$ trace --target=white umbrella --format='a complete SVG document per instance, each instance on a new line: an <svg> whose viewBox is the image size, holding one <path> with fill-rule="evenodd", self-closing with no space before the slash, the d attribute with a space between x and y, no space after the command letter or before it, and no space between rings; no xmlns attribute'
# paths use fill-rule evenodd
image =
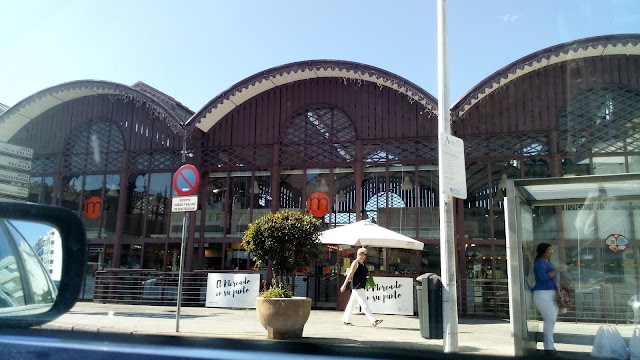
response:
<svg viewBox="0 0 640 360"><path fill-rule="evenodd" d="M363 246L410 249L417 250L422 250L425 245L421 242L414 239L364 220L351 224L320 232L320 241L324 244L335 244L340 245Z"/></svg>

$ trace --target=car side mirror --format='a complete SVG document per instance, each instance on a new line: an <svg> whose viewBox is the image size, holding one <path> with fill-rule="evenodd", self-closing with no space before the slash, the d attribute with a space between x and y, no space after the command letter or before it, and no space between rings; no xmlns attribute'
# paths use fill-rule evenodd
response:
<svg viewBox="0 0 640 360"><path fill-rule="evenodd" d="M79 296L84 277L86 260L86 235L84 227L77 215L65 208L42 205L7 202L0 202L0 327L32 327L51 321L71 309ZM59 286L55 285L54 280L59 280Z"/></svg>

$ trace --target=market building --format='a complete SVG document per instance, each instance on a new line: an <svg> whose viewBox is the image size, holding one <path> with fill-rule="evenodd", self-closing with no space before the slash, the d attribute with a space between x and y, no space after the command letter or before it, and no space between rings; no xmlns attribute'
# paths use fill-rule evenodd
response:
<svg viewBox="0 0 640 360"><path fill-rule="evenodd" d="M309 211L315 192L326 195L326 203L315 203L326 229L366 219L425 243L424 250L370 249L369 263L375 274L412 278L424 272L440 272L439 219L437 99L416 85L383 69L347 61L317 60L287 64L260 72L235 84L194 113L171 97L141 82L131 86L102 81L76 81L45 89L9 108L0 118L0 141L35 149L28 201L65 206L81 216L89 237L90 284L96 271L108 280L110 296L97 282L91 296L106 301L132 301L142 294L127 293L116 285L129 282L138 284L143 269L168 282L178 269L183 215L171 214L172 174L182 163L182 155L200 170L199 210L190 214L185 268L195 279L209 271L251 271L254 265L239 244L248 224L266 213L287 209ZM503 199L506 179L640 172L640 34L605 36L574 41L538 51L500 69L473 88L451 108L452 134L464 140L468 196L455 202L455 226L460 314L508 316L506 252ZM341 262L354 251L328 246L324 258L299 273L316 308L343 309L344 300L339 292ZM591 259L583 265L597 269L609 260L595 247ZM570 231L559 226L556 237L572 237ZM638 264L632 274L625 274L639 284ZM192 303L201 305L201 295L196 291Z"/></svg>

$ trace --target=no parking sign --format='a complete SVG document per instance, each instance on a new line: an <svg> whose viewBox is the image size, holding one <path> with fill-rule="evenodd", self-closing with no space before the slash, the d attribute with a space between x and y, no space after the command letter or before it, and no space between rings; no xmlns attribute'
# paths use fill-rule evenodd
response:
<svg viewBox="0 0 640 360"><path fill-rule="evenodd" d="M180 196L187 196L197 192L200 182L200 176L198 171L196 167L190 164L186 164L181 166L176 172L173 177L173 188L176 193Z"/></svg>

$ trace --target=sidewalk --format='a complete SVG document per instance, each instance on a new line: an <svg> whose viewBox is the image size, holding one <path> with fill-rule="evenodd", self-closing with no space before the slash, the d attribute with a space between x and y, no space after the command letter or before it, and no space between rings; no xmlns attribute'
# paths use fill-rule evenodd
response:
<svg viewBox="0 0 640 360"><path fill-rule="evenodd" d="M182 307L179 325L180 332L176 332L176 307L106 304L87 302L78 302L70 312L43 326L43 328L71 330L91 332L106 332L188 336L266 340L266 332L258 321L254 309L230 309L195 307ZM305 341L324 344L359 346L370 345L411 349L428 349L434 351L442 351L442 340L429 340L421 337L418 318L413 316L385 315L376 315L385 321L376 328L369 325L364 315L354 315L352 319L355 327L344 326L341 321L342 311L312 310L309 320L305 326L303 335ZM464 318L459 321L459 353L514 356L513 344L508 320L481 320ZM571 352L572 358L589 358L590 346L558 344L558 350ZM558 331L574 331L578 327L584 329L583 325L568 323L558 323Z"/></svg>

